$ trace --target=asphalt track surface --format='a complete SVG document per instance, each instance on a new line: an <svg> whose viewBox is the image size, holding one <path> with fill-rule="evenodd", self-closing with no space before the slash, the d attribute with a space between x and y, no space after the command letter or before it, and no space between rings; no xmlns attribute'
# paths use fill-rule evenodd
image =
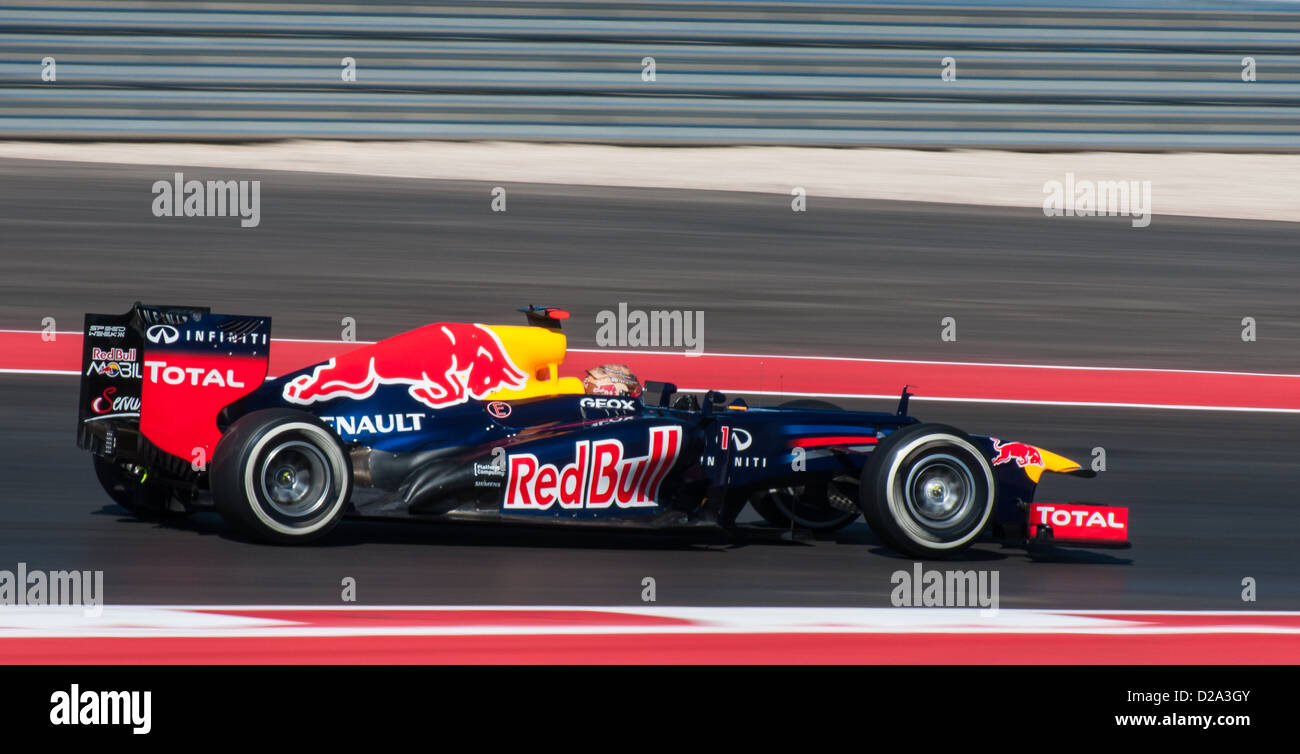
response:
<svg viewBox="0 0 1300 754"><path fill-rule="evenodd" d="M1289 224L1157 217L1148 229L1132 229L1124 218L1048 219L1037 211L811 198L808 213L791 213L786 195L508 185L508 212L490 213L490 185L319 175L184 169L186 177L262 180L262 226L241 230L236 219L155 219L150 213L152 181L171 177L167 168L0 161L0 328L35 329L50 315L61 330L78 329L83 311L122 311L134 300L212 305L214 310L274 316L277 337L338 338L340 317L356 318L359 338L375 339L436 319L511 322L516 305L544 301L572 309L571 346L594 346L594 314L626 301L632 308L705 310L707 351L1294 372L1300 329L1295 227ZM282 548L242 542L209 513L172 526L134 520L104 497L74 440L75 377L0 374L0 567L103 569L108 602L145 604L338 604L341 578L355 577L363 604L639 604L643 577L655 577L660 604L888 606L892 572L912 564L880 547L863 524L807 543L728 543L716 538L347 522L320 547ZM1294 414L927 403L913 409L924 418L1035 443L1084 461L1094 446L1106 447L1108 470L1093 480L1051 478L1040 487L1040 500L1085 499L1131 506L1134 549L1122 552L1066 552L1037 559L987 544L970 551L961 567L998 568L1003 607L1127 609L1300 609L1300 467ZM939 319L957 318L958 342L940 342ZM1242 343L1240 319L1256 317L1259 341ZM1259 601L1242 603L1241 580L1255 578Z"/></svg>

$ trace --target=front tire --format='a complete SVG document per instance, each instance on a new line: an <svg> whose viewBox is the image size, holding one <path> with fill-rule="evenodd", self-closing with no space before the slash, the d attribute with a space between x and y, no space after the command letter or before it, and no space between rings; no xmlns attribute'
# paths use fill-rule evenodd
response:
<svg viewBox="0 0 1300 754"><path fill-rule="evenodd" d="M282 545L311 542L327 534L340 521L352 489L351 462L331 428L310 414L290 409L269 409L250 413L233 423L216 447L210 467L210 484L216 508L229 523L254 538Z"/></svg>
<svg viewBox="0 0 1300 754"><path fill-rule="evenodd" d="M985 529L994 509L996 488L991 467L983 452L960 430L941 424L919 424L902 428L889 435L875 451L862 476L859 503L870 526L884 543L906 555L923 558L942 558L951 556L968 548Z"/></svg>

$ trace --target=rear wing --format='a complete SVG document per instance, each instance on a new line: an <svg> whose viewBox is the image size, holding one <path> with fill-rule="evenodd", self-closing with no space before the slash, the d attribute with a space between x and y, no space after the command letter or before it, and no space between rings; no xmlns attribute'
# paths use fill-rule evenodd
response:
<svg viewBox="0 0 1300 754"><path fill-rule="evenodd" d="M160 460L181 459L202 469L222 435L215 422L221 409L260 387L268 371L271 318L267 317L213 314L205 307L147 306L138 303L123 315L93 314L85 315L78 417L78 446L104 457L148 465Z"/></svg>

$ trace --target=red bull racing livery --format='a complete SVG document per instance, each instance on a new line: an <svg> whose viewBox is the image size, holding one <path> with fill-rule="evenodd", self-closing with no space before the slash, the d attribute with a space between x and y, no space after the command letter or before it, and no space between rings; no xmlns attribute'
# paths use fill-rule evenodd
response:
<svg viewBox="0 0 1300 754"><path fill-rule="evenodd" d="M325 536L344 515L450 521L485 521L677 529L703 527L732 531L833 530L863 518L882 542L915 557L945 557L988 537L1018 545L1127 547L1128 510L1099 504L1033 502L1043 473L1092 476L1077 463L1035 445L972 434L910 417L906 387L894 413L846 411L809 399L763 408L717 393L681 394L671 382L645 382L618 365L592 365L584 379L559 375L566 356L561 309L528 306L526 326L433 323L269 380L270 317L214 314L205 308L137 305L124 315L87 314L78 423L78 444L91 452L98 478L112 499L140 516L176 515L211 505L248 536L277 543L301 543ZM736 524L748 505L767 523L759 527Z"/></svg>
<svg viewBox="0 0 1300 754"><path fill-rule="evenodd" d="M284 387L283 396L287 402L302 405L343 397L362 399L372 396L380 385L407 384L410 397L431 409L442 409L474 399L479 400L502 388L523 388L528 377L511 360L500 339L489 327L473 324L434 324L390 338L378 348L345 354L313 369L310 374L295 378Z"/></svg>

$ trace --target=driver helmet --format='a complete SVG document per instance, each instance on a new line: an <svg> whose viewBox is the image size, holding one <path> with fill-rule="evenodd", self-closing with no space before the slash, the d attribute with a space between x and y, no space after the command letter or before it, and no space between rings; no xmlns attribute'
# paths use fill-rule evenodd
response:
<svg viewBox="0 0 1300 754"><path fill-rule="evenodd" d="M639 397L642 392L642 387L638 379L625 365L602 365L587 370L583 380L585 392L589 394L614 396Z"/></svg>

